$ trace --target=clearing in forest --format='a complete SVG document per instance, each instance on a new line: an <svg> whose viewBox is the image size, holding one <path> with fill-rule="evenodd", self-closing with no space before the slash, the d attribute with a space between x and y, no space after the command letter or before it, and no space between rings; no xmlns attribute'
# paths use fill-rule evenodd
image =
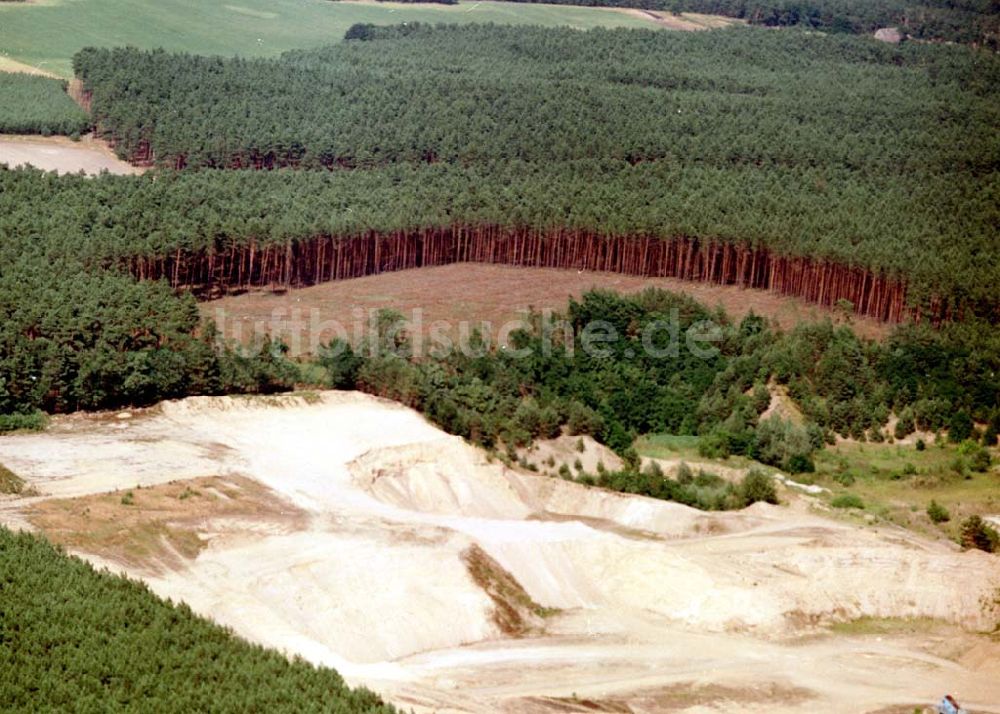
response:
<svg viewBox="0 0 1000 714"><path fill-rule="evenodd" d="M503 324L523 318L528 309L565 311L570 297L578 299L592 287L631 294L652 287L684 293L708 305L720 305L736 321L751 311L775 320L785 330L801 322L831 318L842 322L843 316L797 298L732 286L721 286L669 278L649 278L597 272L461 263L443 266L422 268L325 283L282 293L255 291L201 303L200 307L204 316L215 319L225 335L245 342L266 334L286 340L294 354L314 353L316 345L336 336L330 326L335 322L343 326L351 338L359 321L364 326L371 310L393 309L409 320L421 309L424 336L436 321L445 321L457 329L463 320L473 327L488 321L495 336ZM882 338L892 329L890 324L853 316L849 324L863 337Z"/></svg>
<svg viewBox="0 0 1000 714"><path fill-rule="evenodd" d="M30 165L40 169L62 173L75 173L81 171L89 175L94 175L106 170L114 174L129 175L142 173L144 169L132 165L117 158L105 142L88 135L76 142L66 137L55 137L0 135L0 164L6 164L12 168L23 165Z"/></svg>

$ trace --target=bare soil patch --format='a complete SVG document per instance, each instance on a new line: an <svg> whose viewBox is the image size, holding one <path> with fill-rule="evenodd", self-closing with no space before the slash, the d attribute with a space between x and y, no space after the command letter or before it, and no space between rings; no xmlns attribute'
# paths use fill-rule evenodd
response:
<svg viewBox="0 0 1000 714"><path fill-rule="evenodd" d="M776 706L802 705L815 697L814 693L801 687L785 686L772 682L759 686L736 687L696 682L685 682L633 693L627 697L591 698L565 697L529 697L517 703L524 706L515 711L529 713L562 712L571 713L600 712L628 714L686 711L711 707L714 711L714 705L723 704L730 708L742 705L770 704Z"/></svg>
<svg viewBox="0 0 1000 714"><path fill-rule="evenodd" d="M463 552L461 557L474 581L488 595L495 605L493 620L504 634L512 636L521 636L541 630L542 618L554 612L535 603L514 577L477 545L473 544Z"/></svg>
<svg viewBox="0 0 1000 714"><path fill-rule="evenodd" d="M735 24L745 24L744 20L717 15L712 15L697 13L676 13L629 8L621 8L620 12L652 22L666 29L681 31L699 31L722 28Z"/></svg>
<svg viewBox="0 0 1000 714"><path fill-rule="evenodd" d="M208 544L214 532L260 531L262 524L268 523L279 529L301 528L304 522L303 513L260 483L233 475L225 478L209 477L171 482L150 487L71 498L42 500L27 509L28 521L55 543L118 563L154 572L180 567L185 559L194 559Z"/></svg>
<svg viewBox="0 0 1000 714"><path fill-rule="evenodd" d="M202 303L202 314L215 319L226 336L247 342L266 333L286 340L293 354L315 353L319 345L338 335L337 324L349 339L364 333L371 313L380 309L396 309L412 322L418 317L421 324L412 326L426 338L438 322L456 340L465 321L467 332L484 322L490 323L494 336L503 325L523 318L529 308L564 310L570 300L593 288L633 293L652 287L685 293L711 306L719 305L736 321L751 312L766 316L786 330L801 322L815 321L828 317L838 322L847 322L862 336L881 339L889 333L892 325L855 317L847 321L842 316L803 300L758 290L706 284L671 278L646 278L609 273L465 263L408 270L327 283L281 293L255 291Z"/></svg>
<svg viewBox="0 0 1000 714"><path fill-rule="evenodd" d="M0 55L0 71L4 72L28 74L61 79L60 76L47 70L17 61Z"/></svg>
<svg viewBox="0 0 1000 714"><path fill-rule="evenodd" d="M118 159L106 143L89 135L83 137L78 141L73 141L67 137L49 137L21 135L0 135L0 164L6 164L11 167L29 165L48 171L63 173L76 173L82 171L91 176L106 170L114 174L126 175L141 174L143 170Z"/></svg>

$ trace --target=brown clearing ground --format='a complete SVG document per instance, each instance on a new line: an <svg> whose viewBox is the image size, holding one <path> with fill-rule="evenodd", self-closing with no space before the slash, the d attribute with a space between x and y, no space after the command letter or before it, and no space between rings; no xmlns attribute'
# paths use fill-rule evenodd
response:
<svg viewBox="0 0 1000 714"><path fill-rule="evenodd" d="M81 171L91 175L99 173L103 170L122 175L143 173L143 168L133 166L117 158L105 142L88 134L76 142L63 136L44 137L33 135L0 135L0 164L6 164L11 167L28 164L47 171L56 171L60 173L75 173Z"/></svg>
<svg viewBox="0 0 1000 714"><path fill-rule="evenodd" d="M225 336L249 342L256 335L268 334L285 339L294 354L315 353L318 346L336 336L334 325L340 324L352 340L366 328L370 310L391 309L401 312L407 320L415 319L414 310L421 309L422 333L426 338L434 322L445 321L451 326L446 332L454 337L462 320L474 327L485 321L491 324L494 338L504 324L521 319L529 308L564 311L570 297L577 298L592 287L631 294L652 287L684 293L710 306L719 305L736 321L752 311L770 318L786 330L801 322L815 321L828 317L844 323L842 316L797 298L733 286L720 286L669 278L646 278L608 273L464 263L415 269L326 283L283 293L253 291L200 304L204 316L214 318ZM891 325L852 316L849 323L861 336L879 339L890 333Z"/></svg>
<svg viewBox="0 0 1000 714"><path fill-rule="evenodd" d="M105 558L151 572L177 567L186 559L195 558L208 543L212 532L217 532L224 523L227 531L259 531L266 525L275 529L303 527L302 512L260 483L238 476L189 479L124 491L115 491L72 498L41 500L27 509L27 519L53 542L66 547L99 554Z"/></svg>

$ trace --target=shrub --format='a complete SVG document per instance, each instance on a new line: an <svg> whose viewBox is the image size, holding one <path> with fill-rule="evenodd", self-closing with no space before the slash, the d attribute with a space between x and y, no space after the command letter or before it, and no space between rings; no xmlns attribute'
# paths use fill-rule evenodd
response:
<svg viewBox="0 0 1000 714"><path fill-rule="evenodd" d="M836 482L846 487L854 484L856 480L854 474L850 471L846 471L835 474L833 478Z"/></svg>
<svg viewBox="0 0 1000 714"><path fill-rule="evenodd" d="M918 451L924 451L926 448L926 443L922 438L918 438L915 444L915 449Z"/></svg>
<svg viewBox="0 0 1000 714"><path fill-rule="evenodd" d="M777 493L773 478L769 475L757 469L750 469L743 478L740 484L739 494L745 507L759 501L774 504L778 503Z"/></svg>
<svg viewBox="0 0 1000 714"><path fill-rule="evenodd" d="M640 457L636 450L632 447L628 447L621 455L625 469L633 471L637 471L640 469L641 461Z"/></svg>
<svg viewBox="0 0 1000 714"><path fill-rule="evenodd" d="M936 524L946 522L950 520L950 515L947 509L939 504L933 499L928 506L926 512L931 521Z"/></svg>
<svg viewBox="0 0 1000 714"><path fill-rule="evenodd" d="M960 443L968 439L972 436L974 427L973 422L967 411L959 410L952 414L948 421L948 430L949 440L955 443Z"/></svg>
<svg viewBox="0 0 1000 714"><path fill-rule="evenodd" d="M687 463L682 461L678 466L675 478L678 483L684 485L692 483L694 479L694 475Z"/></svg>
<svg viewBox="0 0 1000 714"><path fill-rule="evenodd" d="M565 479L571 478L571 472L568 466L564 463L559 466L558 472L559 476Z"/></svg>
<svg viewBox="0 0 1000 714"><path fill-rule="evenodd" d="M787 421L776 418L769 418L758 423L754 439L751 455L763 463L781 468L792 473L810 472L815 469L811 457L813 447L807 431Z"/></svg>
<svg viewBox="0 0 1000 714"><path fill-rule="evenodd" d="M33 431L39 431L45 428L47 421L47 417L41 410L29 413L0 414L0 433L24 430Z"/></svg>
<svg viewBox="0 0 1000 714"><path fill-rule="evenodd" d="M989 452L985 447L977 446L968 457L968 465L971 470L977 472L986 472L990 467L992 460Z"/></svg>
<svg viewBox="0 0 1000 714"><path fill-rule="evenodd" d="M864 509L864 502L859 496L849 493L837 495L831 502L831 506L840 509L847 509L851 508L860 509Z"/></svg>
<svg viewBox="0 0 1000 714"><path fill-rule="evenodd" d="M908 407L903 409L900 413L893 432L896 439L903 439L915 430L915 422L912 409Z"/></svg>
<svg viewBox="0 0 1000 714"><path fill-rule="evenodd" d="M909 476L916 475L917 471L916 467L911 463L907 462L904 466L902 471L903 475Z"/></svg>
<svg viewBox="0 0 1000 714"><path fill-rule="evenodd" d="M588 434L599 440L603 438L604 426L604 421L596 411L577 401L573 401L569 405L567 411L567 426L570 433L574 435ZM578 440L577 447L579 451L583 451L583 440Z"/></svg>
<svg viewBox="0 0 1000 714"><path fill-rule="evenodd" d="M966 549L976 548L991 553L995 552L1000 545L1000 535L997 530L976 514L962 521L960 543Z"/></svg>
<svg viewBox="0 0 1000 714"><path fill-rule="evenodd" d="M132 491L128 491L122 496L120 500L122 505L130 506L134 504L134 495Z"/></svg>

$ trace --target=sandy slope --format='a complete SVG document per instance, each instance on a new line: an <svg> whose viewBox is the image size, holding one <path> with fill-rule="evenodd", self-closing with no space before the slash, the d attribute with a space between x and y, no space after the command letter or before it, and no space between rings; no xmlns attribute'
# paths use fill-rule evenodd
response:
<svg viewBox="0 0 1000 714"><path fill-rule="evenodd" d="M512 471L401 407L358 394L330 392L315 398L194 398L127 415L62 417L47 433L0 438L0 461L27 479L44 497L73 496L210 475L246 476L274 490L307 514L298 530L262 520L252 534L208 517L197 532L209 543L196 558L165 572L133 567L159 594L181 599L248 638L337 667L352 681L367 683L407 706L448 711L664 711L668 706L693 711L858 711L931 702L947 689L982 710L1000 712L1000 684L990 667L1000 647L955 629L948 640L978 654L965 660L924 638L820 635L819 624L859 617L933 617L971 629L992 626L1000 616L980 602L1000 585L998 558L924 540L895 529L863 528L814 515L804 501L781 507L757 505L742 512L707 514L675 504L589 489L561 480ZM515 639L497 613L499 606L462 559L474 544L510 574L533 602L518 602L530 635ZM32 498L0 504L3 521L20 524L31 518Z"/></svg>

